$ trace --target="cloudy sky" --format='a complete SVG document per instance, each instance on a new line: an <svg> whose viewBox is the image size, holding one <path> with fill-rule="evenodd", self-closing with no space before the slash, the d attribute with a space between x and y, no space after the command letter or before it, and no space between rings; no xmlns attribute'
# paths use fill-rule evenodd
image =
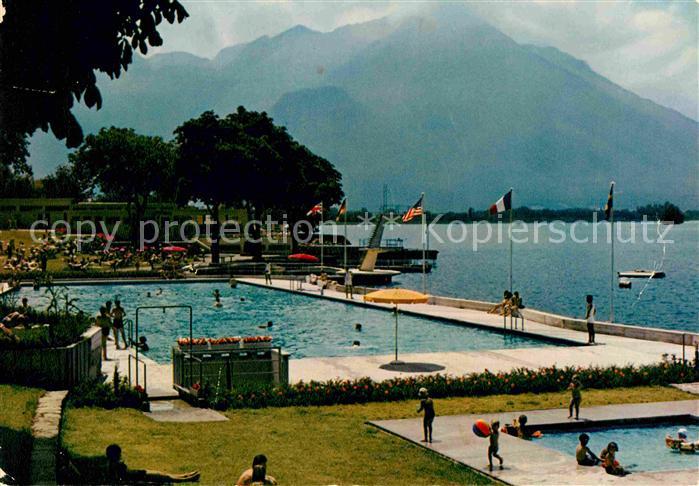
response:
<svg viewBox="0 0 699 486"><path fill-rule="evenodd" d="M680 2L574 1L494 2L458 2L475 12L517 41L554 46L588 62L593 69L624 87L698 120L697 13L699 6L696 0ZM165 44L161 51L185 51L211 58L223 47L252 40L263 35L275 35L299 23L318 31L329 31L346 24L366 21L386 16L405 16L428 13L438 2L390 1L386 2L364 1L343 2L326 0L309 1L181 0L192 16L180 25L163 27Z"/></svg>

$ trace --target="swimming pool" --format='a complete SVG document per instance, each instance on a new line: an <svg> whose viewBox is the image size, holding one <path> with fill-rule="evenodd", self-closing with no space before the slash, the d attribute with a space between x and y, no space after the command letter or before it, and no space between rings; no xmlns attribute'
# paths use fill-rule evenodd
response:
<svg viewBox="0 0 699 486"><path fill-rule="evenodd" d="M129 318L134 319L136 306L183 304L193 306L194 337L271 335L274 343L290 353L292 358L392 354L394 342L394 321L390 312L243 284L231 289L226 282L191 282L193 283L88 285L68 286L70 298L77 298L77 307L90 314L95 314L105 301L119 298ZM526 337L507 335L488 330L451 324L442 321L401 314L399 322L399 352L439 352L553 346L561 345L554 342ZM147 356L160 362L170 361L170 350L177 337L188 335L188 312L181 310L139 310L139 325L141 333L146 335L151 349ZM31 305L40 310L47 307L49 299L44 290L35 291L30 287L23 287L19 292L18 298L27 297ZM220 290L222 307L214 307L213 291ZM270 320L274 322L270 329L257 328ZM355 323L362 323L362 332L355 331ZM354 340L360 341L360 346L352 347Z"/></svg>
<svg viewBox="0 0 699 486"><path fill-rule="evenodd" d="M611 441L616 442L620 448L616 456L621 465L625 467L632 465L631 471L662 471L695 469L699 470L699 453L689 454L673 452L666 447L664 440L667 435L676 436L678 428L685 427L688 431L688 440L693 441L699 439L699 424L688 420L684 423L643 424L630 426L616 426L608 428L588 429L583 430L590 436L589 448L598 456L603 448ZM537 444L556 450L565 454L574 456L576 447L580 443L578 438L583 429L572 432L545 431L543 438L535 440Z"/></svg>

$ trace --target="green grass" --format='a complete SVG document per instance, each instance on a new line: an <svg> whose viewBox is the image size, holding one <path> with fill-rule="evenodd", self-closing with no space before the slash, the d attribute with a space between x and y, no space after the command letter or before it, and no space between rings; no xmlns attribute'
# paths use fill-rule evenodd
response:
<svg viewBox="0 0 699 486"><path fill-rule="evenodd" d="M199 468L204 483L231 483L250 463L254 454L265 453L269 459L268 471L283 484L462 484L487 483L487 479L465 468L365 424L367 420L415 417L416 401L325 407L296 407L230 411L225 413L231 421L222 423L157 423L134 410L68 409L62 440L79 465L80 460L102 456L107 445L117 443L123 447L125 459L130 467L156 469L177 473ZM504 395L475 398L437 399L435 404L438 415L467 414L567 407L569 393ZM585 390L582 407L606 404L691 399L692 395L670 388L656 387L641 387L631 389Z"/></svg>
<svg viewBox="0 0 699 486"><path fill-rule="evenodd" d="M22 484L29 483L29 456L31 452L32 442L30 428L39 398L43 391L41 390L10 385L0 385L0 446L2 450L0 457L0 464L5 470Z"/></svg>

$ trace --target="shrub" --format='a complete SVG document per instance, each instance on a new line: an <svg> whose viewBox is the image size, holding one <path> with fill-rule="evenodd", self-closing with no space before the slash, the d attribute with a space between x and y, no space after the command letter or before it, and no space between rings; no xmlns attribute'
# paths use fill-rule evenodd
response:
<svg viewBox="0 0 699 486"><path fill-rule="evenodd" d="M559 368L555 366L533 370L522 368L505 373L493 373L488 370L459 377L441 374L392 379L380 382L365 378L350 380L313 381L281 386L258 384L243 385L231 390L218 390L209 383L204 384L197 395L198 403L211 408L224 409L349 404L386 401L396 401L415 398L420 387L426 387L434 398L553 392L566 390L574 375L583 387L598 389L670 384L697 381L699 373L691 363L665 362L652 365L599 368L595 367L587 368L571 367Z"/></svg>
<svg viewBox="0 0 699 486"><path fill-rule="evenodd" d="M125 271L119 270L115 271L93 270L60 270L62 271L48 272L45 274L39 271L22 272L15 274L11 272L0 272L0 281L9 281L16 277L22 280L32 280L43 279L47 275L54 279L105 279L157 277L162 276L158 270L138 270L140 271L130 270Z"/></svg>
<svg viewBox="0 0 699 486"><path fill-rule="evenodd" d="M67 401L68 405L75 408L88 407L98 407L108 409L121 408L132 408L142 410L146 410L149 408L147 395L141 386L131 387L128 382L128 378L120 377L118 370L115 369L112 382L108 383L100 379L96 379L83 382L70 391Z"/></svg>

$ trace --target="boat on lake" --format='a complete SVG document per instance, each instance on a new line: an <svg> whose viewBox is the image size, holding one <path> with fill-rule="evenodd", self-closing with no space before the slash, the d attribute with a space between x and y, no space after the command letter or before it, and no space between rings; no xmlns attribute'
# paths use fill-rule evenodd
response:
<svg viewBox="0 0 699 486"><path fill-rule="evenodd" d="M661 271L657 271L644 269L634 269L636 270L618 272L618 277L623 278L665 278L665 273Z"/></svg>

